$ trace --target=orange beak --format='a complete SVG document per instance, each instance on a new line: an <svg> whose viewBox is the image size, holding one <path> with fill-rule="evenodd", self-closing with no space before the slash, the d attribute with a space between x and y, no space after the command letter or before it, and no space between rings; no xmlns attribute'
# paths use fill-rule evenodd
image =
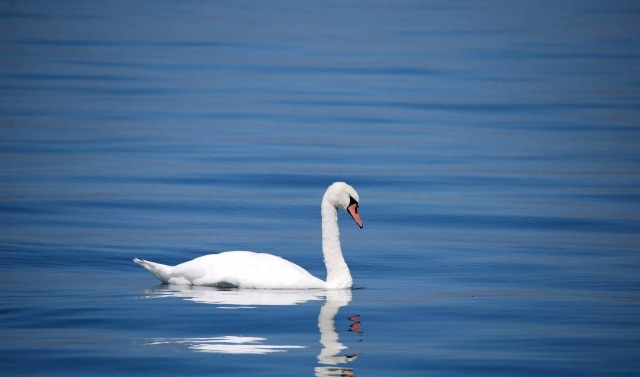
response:
<svg viewBox="0 0 640 377"><path fill-rule="evenodd" d="M359 208L358 203L353 203L346 208L348 212L361 229L363 228L362 220L361 219L359 213L358 214Z"/></svg>

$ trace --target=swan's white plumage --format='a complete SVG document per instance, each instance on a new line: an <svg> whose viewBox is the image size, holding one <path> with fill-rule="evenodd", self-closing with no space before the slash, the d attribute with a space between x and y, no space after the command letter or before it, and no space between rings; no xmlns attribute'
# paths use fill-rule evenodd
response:
<svg viewBox="0 0 640 377"><path fill-rule="evenodd" d="M352 288L352 277L342 254L339 236L337 209L341 208L347 210L362 228L358 210L359 195L352 187L343 182L336 182L327 189L321 203L322 225L322 244L324 259L327 269L327 281L316 278L300 266L274 255L247 251L232 251L202 256L175 266L169 266L135 258L135 262L143 266L164 283L169 284L219 286L228 286L244 288L275 289L305 289L326 288L333 289Z"/></svg>

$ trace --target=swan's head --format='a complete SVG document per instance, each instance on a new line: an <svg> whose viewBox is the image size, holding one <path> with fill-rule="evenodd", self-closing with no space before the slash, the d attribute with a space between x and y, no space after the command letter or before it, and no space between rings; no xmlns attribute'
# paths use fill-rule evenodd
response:
<svg viewBox="0 0 640 377"><path fill-rule="evenodd" d="M359 213L359 195L353 188L353 187L343 182L334 182L327 190L324 196L324 200L328 200L331 204L337 208L341 208L347 211L362 230L363 226Z"/></svg>

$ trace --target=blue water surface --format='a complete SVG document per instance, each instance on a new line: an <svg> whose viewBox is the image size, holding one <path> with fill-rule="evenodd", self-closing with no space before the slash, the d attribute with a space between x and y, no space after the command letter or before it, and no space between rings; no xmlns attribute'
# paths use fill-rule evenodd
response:
<svg viewBox="0 0 640 377"><path fill-rule="evenodd" d="M630 1L501 2L430 1L338 2L0 1L0 283L0 374L63 376L212 376L349 376L640 376L640 40L640 5ZM352 291L259 291L161 285L152 275L132 262L134 257L170 264L225 250L250 250L280 255L324 279L320 231L320 200L328 184L344 180L358 189L364 229L360 230L345 212L339 215L343 250L356 285Z"/></svg>

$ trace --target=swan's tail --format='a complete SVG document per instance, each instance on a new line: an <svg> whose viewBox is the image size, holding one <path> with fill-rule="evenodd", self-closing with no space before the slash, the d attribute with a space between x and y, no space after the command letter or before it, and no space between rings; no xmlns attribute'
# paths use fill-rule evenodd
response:
<svg viewBox="0 0 640 377"><path fill-rule="evenodd" d="M169 283L169 279L172 277L171 272L171 266L169 266L157 263L139 259L134 257L133 261L138 264L142 266L151 272L155 276L164 283L167 284Z"/></svg>

